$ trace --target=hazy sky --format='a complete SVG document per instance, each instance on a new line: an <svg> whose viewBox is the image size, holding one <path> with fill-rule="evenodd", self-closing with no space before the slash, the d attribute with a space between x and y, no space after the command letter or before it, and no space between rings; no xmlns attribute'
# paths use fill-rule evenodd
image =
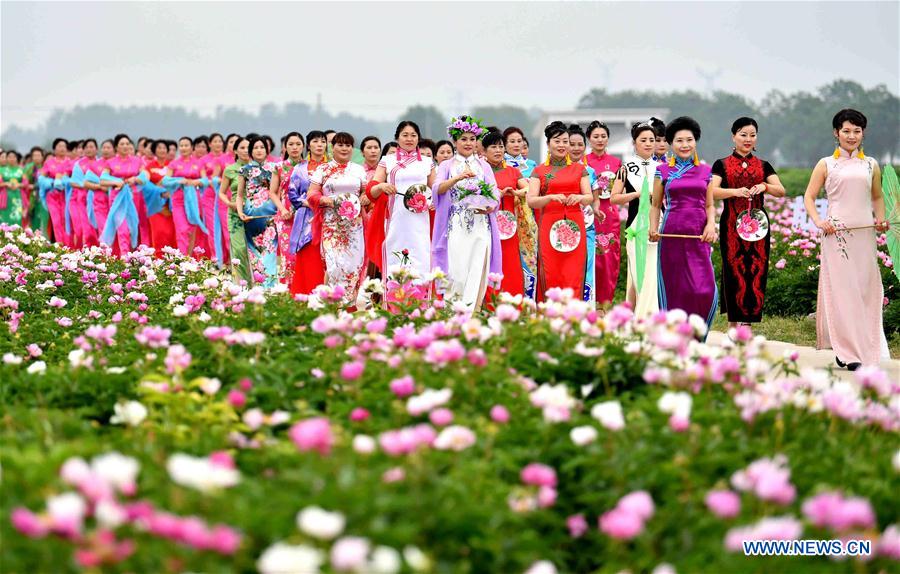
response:
<svg viewBox="0 0 900 574"><path fill-rule="evenodd" d="M667 90L693 88L702 91L708 86L697 71L716 73L715 87L759 99L770 90L811 90L838 77L853 79L868 87L884 82L896 93L900 79L900 2L764 2L440 3L343 3L185 2L89 3L10 2L0 1L2 68L2 126L32 127L44 120L54 108L93 103L183 105L207 114L220 105L257 109L262 103L315 102L318 92L329 112L347 111L377 119L395 119L410 103L429 103L451 113L463 106L506 103L549 109L570 109L589 88Z"/></svg>

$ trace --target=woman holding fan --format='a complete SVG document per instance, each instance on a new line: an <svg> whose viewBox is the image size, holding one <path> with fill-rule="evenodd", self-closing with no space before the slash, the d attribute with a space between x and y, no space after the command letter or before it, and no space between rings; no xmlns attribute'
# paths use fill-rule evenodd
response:
<svg viewBox="0 0 900 574"><path fill-rule="evenodd" d="M583 215L581 205L590 205L593 201L588 172L583 164L568 162L569 136L567 125L555 120L544 131L549 149L547 162L535 167L531 174L527 202L538 216L538 251L536 300L545 300L547 290L555 287L572 289L574 298L581 299L584 286L586 255L586 239Z"/></svg>
<svg viewBox="0 0 900 574"><path fill-rule="evenodd" d="M765 210L764 197L766 193L783 198L785 191L774 169L769 163L753 155L756 148L758 125L754 119L746 117L736 119L731 128L735 151L729 156L713 163L710 186L714 199L724 199L724 208L720 221L720 245L722 261L720 295L721 313L727 314L730 326L761 322L766 287L770 245L768 230L768 215Z"/></svg>
<svg viewBox="0 0 900 574"><path fill-rule="evenodd" d="M876 255L876 233L888 231L880 170L877 162L864 154L862 144L868 119L860 112L852 109L843 109L834 116L832 124L837 145L833 155L820 160L812 172L805 196L805 205L811 219L824 235L821 240L821 260L816 318L817 328L817 349L834 349L838 366L854 370L863 365L878 366L880 358L887 358L889 354L882 324L883 288ZM815 207L815 200L824 185L828 201L827 219L821 219Z"/></svg>

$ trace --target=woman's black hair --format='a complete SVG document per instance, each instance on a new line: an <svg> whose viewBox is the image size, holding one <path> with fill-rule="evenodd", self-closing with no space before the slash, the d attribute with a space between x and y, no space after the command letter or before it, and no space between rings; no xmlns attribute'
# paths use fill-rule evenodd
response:
<svg viewBox="0 0 900 574"><path fill-rule="evenodd" d="M115 150L115 145L112 139L106 139L101 142L100 145L101 149L106 143L109 143Z"/></svg>
<svg viewBox="0 0 900 574"><path fill-rule="evenodd" d="M681 116L671 121L666 128L666 132L665 135L667 143L672 144L676 133L683 130L687 130L691 131L696 141L699 142L701 135L701 129L699 123L691 117L685 116Z"/></svg>
<svg viewBox="0 0 900 574"><path fill-rule="evenodd" d="M379 138L373 135L369 135L362 139L359 147L360 151L363 151L366 144L370 141L374 141L378 144L379 150L381 147L381 142Z"/></svg>
<svg viewBox="0 0 900 574"><path fill-rule="evenodd" d="M485 149L489 147L494 145L501 144L505 145L504 140L503 134L498 129L489 131L483 138L482 144Z"/></svg>
<svg viewBox="0 0 900 574"><path fill-rule="evenodd" d="M266 150L266 155L271 151L265 138L265 136L260 136L258 135L252 138L249 138L248 153L251 160L253 160L253 156L252 153L256 143L261 142Z"/></svg>
<svg viewBox="0 0 900 574"><path fill-rule="evenodd" d="M9 154L13 154L16 158L16 164L20 163L22 159L22 155L20 153L15 150L9 150L9 151L5 153Z"/></svg>
<svg viewBox="0 0 900 574"><path fill-rule="evenodd" d="M161 144L165 149L167 153L169 145L166 140L164 140L160 139L153 142L151 149L152 152L155 156L156 152L156 148L160 146Z"/></svg>
<svg viewBox="0 0 900 574"><path fill-rule="evenodd" d="M70 142L69 140L67 147L68 151L72 152L76 150L81 143L81 141L79 140L71 140Z"/></svg>
<svg viewBox="0 0 900 574"><path fill-rule="evenodd" d="M178 144L178 142L174 140L167 140L167 142L166 142L168 147L175 147L177 150Z"/></svg>
<svg viewBox="0 0 900 574"><path fill-rule="evenodd" d="M423 138L418 141L418 148L426 148L430 150L433 156L436 152L436 146L433 140L427 138Z"/></svg>
<svg viewBox="0 0 900 574"><path fill-rule="evenodd" d="M292 131L284 135L281 139L282 147L285 147L287 140L293 137L298 137L301 142L305 147L305 141L302 134L296 131ZM283 159L288 159L288 154L286 148L283 155Z"/></svg>
<svg viewBox="0 0 900 574"><path fill-rule="evenodd" d="M51 150L55 151L56 148L59 143L64 143L68 150L68 140L64 138L55 138L52 143Z"/></svg>
<svg viewBox="0 0 900 574"><path fill-rule="evenodd" d="M345 132L336 132L332 140L332 146L339 144L343 144L348 145L352 147L355 142L354 138L351 133Z"/></svg>
<svg viewBox="0 0 900 574"><path fill-rule="evenodd" d="M655 138L657 134L655 127L651 123L653 118L651 118L651 121L635 122L632 126L630 131L632 140L636 141L640 134L646 131L650 131Z"/></svg>
<svg viewBox="0 0 900 574"><path fill-rule="evenodd" d="M439 140L435 145L435 154L436 156L438 150L445 145L449 146L450 147L452 152L455 152L455 148L452 142L448 140Z"/></svg>
<svg viewBox="0 0 900 574"><path fill-rule="evenodd" d="M545 137L547 142L556 137L563 134L568 134L568 130L566 126L563 122L559 121L554 121L545 127L544 132Z"/></svg>
<svg viewBox="0 0 900 574"><path fill-rule="evenodd" d="M528 139L527 136L522 135L523 139L523 140L526 146L530 147L530 144Z"/></svg>
<svg viewBox="0 0 900 574"><path fill-rule="evenodd" d="M833 129L840 130L844 122L848 122L855 126L859 127L865 130L867 126L867 119L865 115L854 109L847 108L839 111L834 117L832 121Z"/></svg>
<svg viewBox="0 0 900 574"><path fill-rule="evenodd" d="M587 142L587 137L585 133L579 124L571 124L568 129L568 132L571 138L572 135L577 135L581 136L584 141Z"/></svg>
<svg viewBox="0 0 900 574"><path fill-rule="evenodd" d="M599 129L603 129L606 133L608 138L610 131L608 127L605 123L598 120L594 120L589 124L587 129L585 133L586 139L590 137L594 130Z"/></svg>
<svg viewBox="0 0 900 574"><path fill-rule="evenodd" d="M254 132L251 132L246 135L245 138L249 140L259 136L260 135Z"/></svg>
<svg viewBox="0 0 900 574"><path fill-rule="evenodd" d="M36 151L40 151L43 155L47 155L45 151L42 147L38 146L34 146L30 149L29 154L30 157Z"/></svg>
<svg viewBox="0 0 900 574"><path fill-rule="evenodd" d="M421 139L422 137L420 129L417 123L413 121L409 120L404 120L399 123L395 131L394 138L398 141L400 133L405 127L412 127L416 133L418 138Z"/></svg>
<svg viewBox="0 0 900 574"><path fill-rule="evenodd" d="M274 141L271 136L267 135L263 135L262 138L265 140L267 148L267 154L271 153L273 151L274 147Z"/></svg>
<svg viewBox="0 0 900 574"><path fill-rule="evenodd" d="M192 148L193 148L194 144L194 141L191 137L187 136L183 136L178 139L178 143L179 145L181 141L186 140L190 143Z"/></svg>
<svg viewBox="0 0 900 574"><path fill-rule="evenodd" d="M653 129L654 133L656 137L665 137L666 125L661 119L655 117L651 117L648 122Z"/></svg>
<svg viewBox="0 0 900 574"><path fill-rule="evenodd" d="M211 144L211 141L217 137L221 139L222 139L223 145L224 147L225 142L225 138L223 137L221 133L215 132L213 132L213 133L209 135L208 140Z"/></svg>
<svg viewBox="0 0 900 574"><path fill-rule="evenodd" d="M232 132L233 133L229 133L224 139L224 141L227 145L228 140L232 138L233 137L240 137L240 134L239 134Z"/></svg>
<svg viewBox="0 0 900 574"><path fill-rule="evenodd" d="M92 142L99 148L97 140L95 138L91 137L86 139L82 141L84 147L86 147L87 143Z"/></svg>
<svg viewBox="0 0 900 574"><path fill-rule="evenodd" d="M748 117L744 116L739 118L734 121L731 127L731 131L732 135L736 135L738 131L747 126L752 126L758 131L759 129L758 124L755 119Z"/></svg>
<svg viewBox="0 0 900 574"><path fill-rule="evenodd" d="M381 157L385 157L389 152L390 148L393 147L398 148L399 144L395 141L392 141L385 143L382 149L381 153Z"/></svg>
<svg viewBox="0 0 900 574"><path fill-rule="evenodd" d="M117 149L118 145L122 139L127 139L128 141L133 143L131 139L127 134L121 133L116 135L113 139L113 145L114 149Z"/></svg>
<svg viewBox="0 0 900 574"><path fill-rule="evenodd" d="M199 143L204 143L209 151L210 145L209 138L204 135L200 135L192 140L192 144L195 148Z"/></svg>
<svg viewBox="0 0 900 574"><path fill-rule="evenodd" d="M307 145L316 139L328 140L325 132L318 130L312 130L307 134L306 139Z"/></svg>

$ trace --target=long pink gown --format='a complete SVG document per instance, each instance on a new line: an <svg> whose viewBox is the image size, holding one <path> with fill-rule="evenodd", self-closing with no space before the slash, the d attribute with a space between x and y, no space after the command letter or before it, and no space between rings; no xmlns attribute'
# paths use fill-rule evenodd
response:
<svg viewBox="0 0 900 574"><path fill-rule="evenodd" d="M55 241L71 248L75 247L71 236L66 230L65 219L65 194L64 190L51 189L46 195L46 204L50 217ZM41 170L41 174L52 179L70 176L74 162L68 158L59 158L52 156L46 159Z"/></svg>
<svg viewBox="0 0 900 574"><path fill-rule="evenodd" d="M619 275L621 248L620 240L621 226L618 206L611 204L610 198L614 178L621 165L621 160L607 153L599 157L592 152L585 156L588 165L595 170L599 192L600 211L606 215L602 222L595 219L596 253L595 261L596 301L601 304L612 301Z"/></svg>
<svg viewBox="0 0 900 574"><path fill-rule="evenodd" d="M841 228L872 225L874 221L871 192L875 161L871 158L851 157L841 148L841 156L837 159L830 156L825 159L827 174L824 186L828 203L828 218L838 227L839 233L822 237L817 308L817 349L834 349L837 357L845 363L859 362L865 365L878 365L885 348L882 321L883 287L877 261L876 231L872 228L840 232Z"/></svg>
<svg viewBox="0 0 900 574"><path fill-rule="evenodd" d="M104 161L104 166L111 176L123 179L138 176L143 170L143 162L140 157L133 155L122 157L117 155ZM149 222L140 185L131 185L131 191L132 197L138 217L138 244L151 245ZM131 251L130 232L127 223L123 222L117 229L117 241L119 252L123 254ZM120 189L110 188L108 198L111 207L118 195L124 191ZM102 234L104 228L100 228L98 233Z"/></svg>

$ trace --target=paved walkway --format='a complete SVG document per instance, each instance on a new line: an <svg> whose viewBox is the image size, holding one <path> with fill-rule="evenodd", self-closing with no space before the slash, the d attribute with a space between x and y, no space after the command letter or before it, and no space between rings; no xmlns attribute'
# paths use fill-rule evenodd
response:
<svg viewBox="0 0 900 574"><path fill-rule="evenodd" d="M845 369L838 368L835 362L833 350L817 350L812 347L797 345L790 343L769 340L767 344L773 357L780 357L785 350L795 350L799 352L798 364L802 367L811 366L809 367L824 368L833 367L833 372L842 379L853 380L853 374ZM880 365L894 381L900 381L900 360L892 359L882 361ZM717 331L711 331L707 341L712 344L718 344L725 340L727 334Z"/></svg>

